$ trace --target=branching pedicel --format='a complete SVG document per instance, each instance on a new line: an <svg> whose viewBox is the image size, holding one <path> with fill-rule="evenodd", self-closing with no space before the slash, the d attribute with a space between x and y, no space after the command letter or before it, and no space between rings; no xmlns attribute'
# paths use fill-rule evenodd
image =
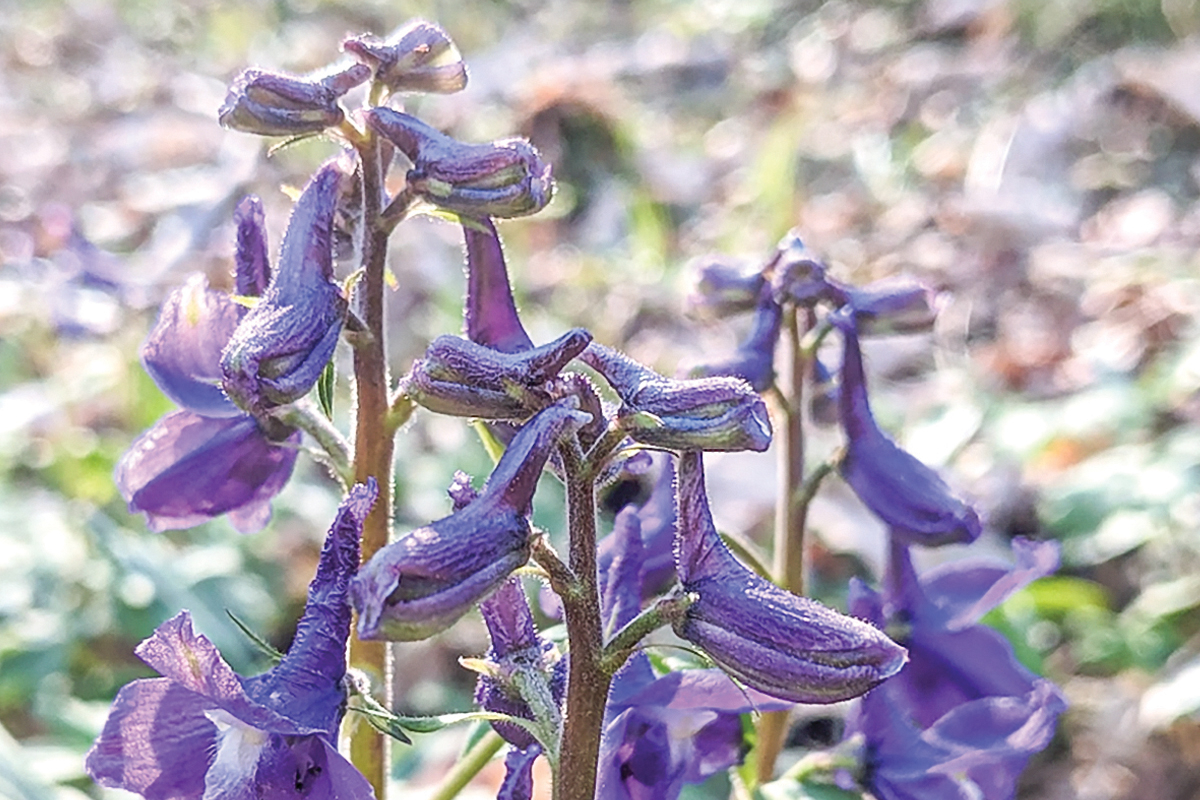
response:
<svg viewBox="0 0 1200 800"><path fill-rule="evenodd" d="M981 534L980 518L935 473L888 439L870 414L859 335L930 325L935 309L925 288L903 280L860 288L838 283L793 234L757 274L708 270L696 300L717 315L754 310L753 330L734 356L682 380L663 376L575 329L536 347L518 318L494 219L536 213L551 199L550 167L527 141L459 142L399 108L404 92L453 92L466 85L466 70L449 36L435 25L415 21L385 40L362 34L343 43L357 62L309 79L249 69L235 80L218 117L225 127L264 136L327 136L342 151L316 172L297 202L273 270L268 259L261 204L249 197L237 207L236 301L195 276L168 298L141 354L154 381L181 406L136 441L116 469L124 498L157 530L185 527L225 514L243 532L266 526L271 500L291 475L301 430L311 435L350 492L330 534L293 649L273 671L249 680L233 674L182 611L137 650L164 678L132 683L119 696L86 765L94 779L156 800L279 797L382 799L387 795L387 749L373 727L352 724L349 762L336 751L338 727L352 688L345 679L351 605L358 616L350 664L384 681L383 699L350 697L351 712L403 740L447 721L404 719L387 706L388 650L366 640L416 640L438 634L479 605L493 639L487 658L464 662L480 673L476 701L510 748L500 798L529 800L534 761L546 758L560 800L674 799L684 787L741 763L742 715L852 698L899 674L866 700L852 722L857 768L825 777L889 800L919 796L1009 798L1021 766L1051 735L1063 701L1052 684L1019 668L1002 638L975 623L987 608L1056 564L1052 545L1022 545L1020 571L978 570L958 581L917 579L907 548L973 540ZM794 566L770 581L756 574L720 539L709 511L701 451L767 450L774 428L762 394L774 398L788 472L775 548L802 554L805 508L833 463L803 476L801 390L809 375L830 376L815 356L821 337L836 328L844 339L838 407L847 445L837 468L870 509L892 529L892 560L882 596L856 584L851 618L802 596ZM398 381L388 378L382 290L387 237L422 203L460 219L467 251L466 337L441 335ZM461 473L451 488L452 514L390 539L391 438L418 404L431 412L483 419L506 450L480 491ZM351 329L358 403L354 446L304 399L323 374L344 331ZM645 447L665 451L651 498L620 513L610 537L597 542L596 488L614 475L646 468ZM568 485L568 555L564 561L529 521L539 475L547 465ZM540 636L515 571L533 559L543 570L565 613L567 653ZM638 644L649 632L668 626L718 666L659 674ZM356 216L363 269L346 294L334 270L333 243L338 215ZM437 797L450 797L494 750L470 753ZM781 728L763 725L758 774L769 781ZM620 400L610 410L578 364L590 366ZM791 343L784 386L775 378L776 343ZM388 197L385 178L394 167L404 171L403 189ZM366 106L348 111L342 103L365 83Z"/></svg>

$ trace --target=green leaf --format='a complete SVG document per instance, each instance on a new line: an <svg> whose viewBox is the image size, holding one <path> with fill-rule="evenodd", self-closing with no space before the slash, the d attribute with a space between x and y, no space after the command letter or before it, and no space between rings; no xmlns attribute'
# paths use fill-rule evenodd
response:
<svg viewBox="0 0 1200 800"><path fill-rule="evenodd" d="M319 378L317 385L318 400L322 411L327 418L332 420L333 414L334 391L336 376L336 367L332 358L326 365Z"/></svg>
<svg viewBox="0 0 1200 800"><path fill-rule="evenodd" d="M254 631L230 609L226 608L225 612L232 621L245 636L263 653L275 663L280 662L284 657L284 653L273 646Z"/></svg>

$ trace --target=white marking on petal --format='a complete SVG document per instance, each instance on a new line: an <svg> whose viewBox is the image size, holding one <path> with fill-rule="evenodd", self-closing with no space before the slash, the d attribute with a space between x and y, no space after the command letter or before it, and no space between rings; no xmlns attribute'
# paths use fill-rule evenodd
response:
<svg viewBox="0 0 1200 800"><path fill-rule="evenodd" d="M268 733L248 725L224 710L204 711L206 717L215 724L218 729L216 751L216 756L205 776L205 790L202 800L222 800L222 798L243 796L252 789L261 752L268 745L270 737Z"/></svg>

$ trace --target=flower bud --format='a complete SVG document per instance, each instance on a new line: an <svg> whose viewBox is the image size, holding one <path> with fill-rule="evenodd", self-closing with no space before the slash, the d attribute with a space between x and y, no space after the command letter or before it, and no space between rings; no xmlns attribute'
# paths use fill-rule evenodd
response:
<svg viewBox="0 0 1200 800"><path fill-rule="evenodd" d="M354 64L341 71L320 79L305 78L251 68L244 71L235 79L218 114L220 124L231 129L265 136L291 136L322 131L343 122L344 112L338 102L341 96L370 77L371 69L363 64Z"/></svg>
<svg viewBox="0 0 1200 800"><path fill-rule="evenodd" d="M573 329L554 341L542 346L516 353L503 353L460 337L444 335L434 340L426 351L425 358L417 361L404 381L403 389L420 404L438 413L487 419L520 419L553 401L545 389L545 384L556 377L561 369L587 347L592 337L584 329Z"/></svg>
<svg viewBox="0 0 1200 800"><path fill-rule="evenodd" d="M602 374L621 398L622 405L618 413L618 422L634 441L675 450L711 450L715 451L766 450L770 443L771 427L765 404L749 384L740 378L718 377L683 380L669 379L609 348L593 343L579 357Z"/></svg>
<svg viewBox="0 0 1200 800"><path fill-rule="evenodd" d="M509 139L479 144L462 143L438 131L415 117L384 107L376 107L365 112L366 122L405 154L414 165L407 175L409 188L432 204L469 217L515 217L537 212L549 202L553 186L549 166L527 140Z"/></svg>
<svg viewBox="0 0 1200 800"><path fill-rule="evenodd" d="M409 533L381 550L360 570L351 587L351 602L358 613L360 638L409 641L427 638L449 627L528 560L533 535L528 517L532 509L532 498L540 473L560 437L586 422L588 417L564 402L544 409L523 427L506 450L479 495L453 514Z"/></svg>
<svg viewBox="0 0 1200 800"><path fill-rule="evenodd" d="M491 668L481 674L476 684L475 703L485 710L532 720L534 715L519 686L537 687L548 701L558 707L565 695L567 664L552 643L538 635L524 590L516 578L509 578L488 598L479 605L493 644L484 661ZM508 742L521 750L534 744L534 738L525 729L511 723L493 722L493 728Z"/></svg>
<svg viewBox="0 0 1200 800"><path fill-rule="evenodd" d="M257 196L250 195L241 200L233 213L236 227L235 272L235 291L239 296L256 297L263 294L270 282L270 269L264 213L261 201Z"/></svg>
<svg viewBox="0 0 1200 800"><path fill-rule="evenodd" d="M826 278L826 267L804 243L795 231L790 231L779 243L776 254L768 268L773 270L772 290L780 303L787 302L810 307L820 300L826 298L829 292L829 284Z"/></svg>
<svg viewBox="0 0 1200 800"><path fill-rule="evenodd" d="M503 353L514 353L533 349L534 345L520 321L512 292L502 246L494 223L487 217L462 225L466 249L467 271L467 290L464 326L467 339Z"/></svg>
<svg viewBox="0 0 1200 800"><path fill-rule="evenodd" d="M701 453L689 452L680 456L678 471L678 572L684 591L694 596L694 602L673 626L679 636L699 646L721 666L748 685L773 696L798 702L831 703L861 695L903 667L907 652L873 626L783 590L743 566L721 541L712 519L705 493Z"/></svg>
<svg viewBox="0 0 1200 800"><path fill-rule="evenodd" d="M374 69L375 78L394 92L452 93L462 90L467 82L467 72L461 56L449 36L438 26L422 20L414 20L401 27L386 40L367 34L350 38L343 42L343 49L354 54L361 61Z"/></svg>
<svg viewBox="0 0 1200 800"><path fill-rule="evenodd" d="M929 288L910 279L902 277L893 277L874 282L863 287L838 287L845 298L845 302L853 309L859 334L863 336L914 333L931 330L937 318L938 306L936 295Z"/></svg>
<svg viewBox="0 0 1200 800"><path fill-rule="evenodd" d="M259 303L245 315L222 353L223 388L242 409L256 413L297 400L311 389L332 356L348 309L340 288L333 280L332 229L341 174L333 163L328 163L313 177L298 200L285 233L278 266Z"/></svg>
<svg viewBox="0 0 1200 800"><path fill-rule="evenodd" d="M702 365L693 370L693 377L731 376L745 379L757 393L765 391L775 382L774 358L783 318L783 309L768 293L764 293L756 309L752 328L745 341L740 344L735 355L729 359L709 365Z"/></svg>
<svg viewBox="0 0 1200 800"><path fill-rule="evenodd" d="M967 543L975 540L981 532L980 518L972 508L954 495L936 472L899 447L879 428L870 409L856 324L853 316L844 310L829 317L841 330L844 342L839 407L841 422L847 438L847 448L839 466L841 475L868 508L890 527L894 536L907 543L934 546L958 542Z"/></svg>
<svg viewBox="0 0 1200 800"><path fill-rule="evenodd" d="M762 272L744 273L738 265L722 259L704 261L694 268L697 282L687 298L688 311L697 316L724 317L751 310L756 306L765 284L765 278Z"/></svg>

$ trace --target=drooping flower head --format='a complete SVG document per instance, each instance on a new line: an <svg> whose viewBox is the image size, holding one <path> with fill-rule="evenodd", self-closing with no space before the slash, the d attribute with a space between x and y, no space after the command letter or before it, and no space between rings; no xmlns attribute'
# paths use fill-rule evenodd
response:
<svg viewBox="0 0 1200 800"><path fill-rule="evenodd" d="M346 317L347 303L333 277L333 225L342 174L335 162L328 162L314 175L297 201L285 233L278 264L260 301L244 316L221 355L224 391L242 408L256 414L296 400L310 391L332 356Z"/></svg>
<svg viewBox="0 0 1200 800"><path fill-rule="evenodd" d="M660 375L649 368L614 350L594 342L580 355L580 359L599 372L620 396L622 403L617 415L618 422L631 438L641 443L676 450L763 451L770 445L771 427L765 404L749 384L740 378L720 377L674 380Z"/></svg>
<svg viewBox="0 0 1200 800"><path fill-rule="evenodd" d="M406 641L422 639L444 630L495 589L528 559L533 536L529 521L533 494L540 473L560 437L588 421L588 416L572 408L573 403L562 401L541 411L525 424L509 445L479 495L460 510L403 536L377 553L353 581L350 600L359 614L359 637Z"/></svg>
<svg viewBox="0 0 1200 800"><path fill-rule="evenodd" d="M839 401L841 422L847 438L846 452L839 467L842 476L868 508L889 526L893 536L906 542L931 546L976 540L981 531L981 523L974 509L953 495L943 480L930 468L901 448L880 429L870 409L855 317L844 309L830 317L842 332L844 344Z"/></svg>
<svg viewBox="0 0 1200 800"><path fill-rule="evenodd" d="M362 64L355 64L323 78L305 78L251 68L245 70L235 78L218 113L219 122L226 128L266 136L291 136L319 132L343 122L345 115L339 103L340 98L350 90L366 81L371 75L370 68Z"/></svg>
<svg viewBox="0 0 1200 800"><path fill-rule="evenodd" d="M374 795L368 782L337 751L337 734L345 703L345 651L351 617L346 602L347 585L358 564L361 527L376 497L375 485L353 487L329 532L292 647L279 665L262 675L247 679L235 674L206 637L195 633L187 610L167 621L136 649L137 654L163 677L136 680L119 691L103 730L86 757L86 770L100 785L127 789L149 800L202 800L213 797L246 800L262 797L320 800L367 800Z"/></svg>
<svg viewBox="0 0 1200 800"><path fill-rule="evenodd" d="M736 559L719 537L707 503L700 453L690 452L680 456L678 480L678 574L684 590L697 597L683 619L673 624L677 634L704 649L715 661L746 684L774 696L798 702L829 703L858 696L899 671L906 661L905 651L874 626L832 610L810 599L793 595L755 574Z"/></svg>

